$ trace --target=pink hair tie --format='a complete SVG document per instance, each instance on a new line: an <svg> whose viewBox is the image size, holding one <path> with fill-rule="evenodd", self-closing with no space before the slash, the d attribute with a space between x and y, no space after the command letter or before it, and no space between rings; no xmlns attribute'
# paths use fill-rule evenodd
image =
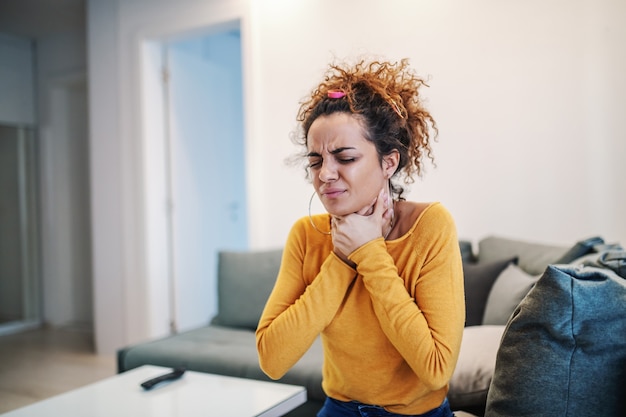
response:
<svg viewBox="0 0 626 417"><path fill-rule="evenodd" d="M331 98L336 99L344 97L346 94L345 92L338 90L329 90L327 94L328 98Z"/></svg>

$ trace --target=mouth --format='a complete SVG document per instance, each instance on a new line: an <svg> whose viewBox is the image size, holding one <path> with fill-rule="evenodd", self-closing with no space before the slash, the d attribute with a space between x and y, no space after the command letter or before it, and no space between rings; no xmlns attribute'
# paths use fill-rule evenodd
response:
<svg viewBox="0 0 626 417"><path fill-rule="evenodd" d="M335 189L330 189L323 192L322 191L322 196L329 199L333 199L337 198L347 191L343 190Z"/></svg>

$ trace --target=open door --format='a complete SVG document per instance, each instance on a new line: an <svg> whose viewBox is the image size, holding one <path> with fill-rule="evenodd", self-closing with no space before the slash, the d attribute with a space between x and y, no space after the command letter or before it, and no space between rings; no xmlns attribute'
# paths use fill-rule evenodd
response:
<svg viewBox="0 0 626 417"><path fill-rule="evenodd" d="M166 44L170 148L172 248L175 330L183 330L207 324L217 311L216 273L217 269L217 252L222 249L245 249L247 245L246 192L245 177L240 39L238 30L172 42Z"/></svg>
<svg viewBox="0 0 626 417"><path fill-rule="evenodd" d="M151 242L152 248L148 258L153 289L152 304L164 300L163 291L167 291L167 299L171 332L183 331L207 324L217 311L217 254L219 250L242 250L248 247L244 145L241 50L239 29L160 43L160 56L156 58L157 51L153 46L148 48L147 62L162 62L164 69L162 80L163 97L153 95L154 101L161 101L162 105L147 104L161 111L163 132L150 135L152 127L146 126L149 138L164 141L151 150L153 159L163 156L163 162L148 161L147 180L155 182L148 187L148 202L157 201L157 207L147 209L154 215L147 225L163 231L148 231L149 239L165 240L164 245ZM158 255L166 253L166 262ZM148 93L143 100L151 100ZM163 197L168 201L161 205Z"/></svg>

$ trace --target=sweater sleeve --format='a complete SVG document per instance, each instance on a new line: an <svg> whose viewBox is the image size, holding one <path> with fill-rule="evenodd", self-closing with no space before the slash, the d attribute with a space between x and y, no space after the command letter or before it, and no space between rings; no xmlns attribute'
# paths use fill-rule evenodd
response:
<svg viewBox="0 0 626 417"><path fill-rule="evenodd" d="M411 245L411 252L408 256L420 261L408 263L401 276L382 238L372 241L353 252L349 258L357 264L357 269L371 298L375 313L385 334L417 375L432 390L440 389L449 382L455 367L459 352L465 318L463 272L456 231L452 218L442 206L435 205L428 208L422 215L420 226L409 238L406 244Z"/></svg>
<svg viewBox="0 0 626 417"><path fill-rule="evenodd" d="M322 235L315 236L317 232L307 233L306 223L300 221L294 225L287 239L277 280L262 313L256 333L256 342L260 367L270 378L277 379L281 377L300 359L323 329L331 322L336 313L356 275L356 271L342 261L322 242L313 242L326 237ZM306 278L312 276L311 282Z"/></svg>

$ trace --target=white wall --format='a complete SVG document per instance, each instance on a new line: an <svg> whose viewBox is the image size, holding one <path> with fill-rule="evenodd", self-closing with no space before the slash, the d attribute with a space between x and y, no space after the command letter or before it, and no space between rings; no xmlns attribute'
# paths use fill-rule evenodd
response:
<svg viewBox="0 0 626 417"><path fill-rule="evenodd" d="M476 240L490 234L567 244L595 234L611 241L626 242L626 199L620 180L626 177L626 129L620 120L626 112L626 85L622 76L626 71L626 4L618 0L541 1L511 2L479 0L465 2L425 0L362 1L302 0L295 2L272 0L242 2L188 0L176 3L144 0L124 2L89 0L89 22L91 110L92 175L97 346L100 351L111 351L121 345L147 337L149 302L144 296L149 285L145 272L141 166L142 162L138 68L140 40L158 33L188 29L240 17L242 21L246 131L248 161L250 246L254 248L280 247L294 219L305 214L311 189L297 168L285 166L284 159L296 151L290 141L299 100L315 85L330 60L368 54L396 60L407 56L418 72L430 78L430 88L425 94L441 131L435 151L439 166L412 187L411 199L442 201L456 216L460 237Z"/></svg>
<svg viewBox="0 0 626 417"><path fill-rule="evenodd" d="M475 240L493 233L548 242L567 243L592 235L625 242L626 231L626 202L621 181L626 175L622 160L626 154L626 128L621 120L626 111L626 88L622 74L626 73L626 3L619 1L543 1L507 2L488 0L462 2L448 1L310 1L288 2L267 0L252 3L255 26L252 70L256 76L254 134L249 140L257 142L255 174L255 209L251 214L253 245L268 246L280 243L295 217L304 214L311 189L281 161L290 152L288 134L293 127L298 100L320 79L322 67L332 59L371 53L394 59L408 57L418 73L431 77L427 100L440 128L439 144L434 148L438 166L412 187L411 199L441 201L449 207L457 220L460 236ZM268 192L268 185L285 190L289 193Z"/></svg>

